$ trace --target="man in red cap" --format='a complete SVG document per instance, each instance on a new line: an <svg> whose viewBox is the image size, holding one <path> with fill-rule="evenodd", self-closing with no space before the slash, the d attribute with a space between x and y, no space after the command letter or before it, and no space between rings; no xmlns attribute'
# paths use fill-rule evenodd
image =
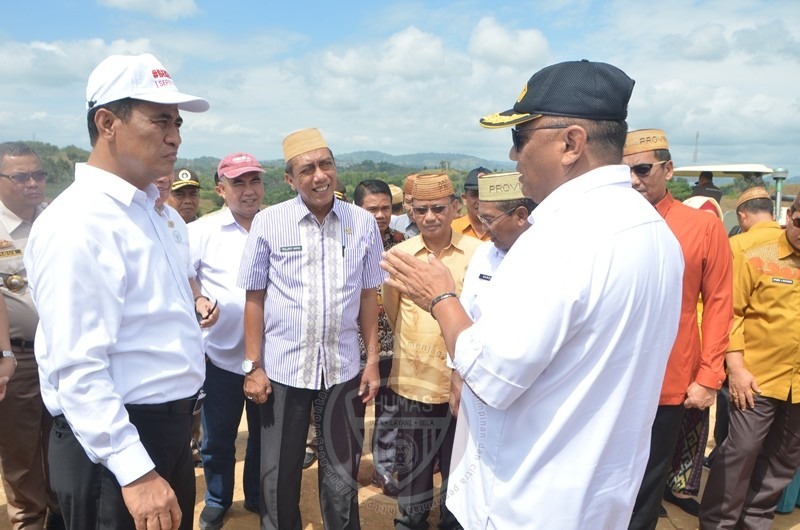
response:
<svg viewBox="0 0 800 530"><path fill-rule="evenodd" d="M215 174L216 192L226 202L224 207L189 224L190 264L195 271L200 293L196 298L205 298L224 308L214 326L204 329L203 343L206 360L205 399L202 415L203 439L201 450L206 486L205 505L199 517L199 529L204 530L222 529L224 516L231 507L234 492L235 442L243 407L246 413L248 434L243 473L244 508L259 514L260 492L259 482L260 440L260 419L257 405L245 397L243 389L244 330L243 321L245 293L236 283L241 257L253 219L261 209L264 193L262 178L264 171L257 159L248 153L237 152L228 155L222 159Z"/></svg>

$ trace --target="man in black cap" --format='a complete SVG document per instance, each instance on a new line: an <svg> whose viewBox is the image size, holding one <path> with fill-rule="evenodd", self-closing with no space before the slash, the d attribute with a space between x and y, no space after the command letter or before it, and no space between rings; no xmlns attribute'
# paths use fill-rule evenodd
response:
<svg viewBox="0 0 800 530"><path fill-rule="evenodd" d="M699 175L698 180L692 188L690 196L703 196L713 198L719 203L721 203L722 196L722 192L713 182L713 173L710 171L702 171Z"/></svg>
<svg viewBox="0 0 800 530"><path fill-rule="evenodd" d="M166 203L178 211L185 223L190 223L198 218L199 204L200 199L199 192L201 186L198 175L193 171L186 168L182 168L177 171L176 176L172 184L169 196Z"/></svg>
<svg viewBox="0 0 800 530"><path fill-rule="evenodd" d="M478 191L478 177L489 174L492 171L481 166L470 171L465 180L464 187L464 191L461 196L463 202L467 210L466 214L454 220L451 224L452 229L458 233L471 236L484 241L490 240L490 234L479 218L478 211L478 204L479 200Z"/></svg>
<svg viewBox="0 0 800 530"><path fill-rule="evenodd" d="M461 402L481 411L479 422L458 422L447 506L465 528L624 528L628 523L648 456L649 434L666 362L677 331L683 266L680 247L661 216L630 187L629 168L620 164L627 128L627 104L635 82L614 65L577 60L547 67L531 77L511 110L482 118L481 124L488 129L513 126L510 158L517 162L524 194L539 204L529 218L531 227L519 237L492 279L492 287L481 300L481 318L473 323L455 296L456 285L447 269L432 256L425 262L391 248L382 265L392 276L387 282L433 314L441 329L454 366L465 382ZM508 300L532 300L522 311ZM615 204L613 208L595 216L599 204Z"/></svg>

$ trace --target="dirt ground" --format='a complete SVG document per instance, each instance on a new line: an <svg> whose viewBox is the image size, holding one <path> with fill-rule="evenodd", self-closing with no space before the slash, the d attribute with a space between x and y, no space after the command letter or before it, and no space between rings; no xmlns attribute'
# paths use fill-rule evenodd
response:
<svg viewBox="0 0 800 530"><path fill-rule="evenodd" d="M365 530L380 530L393 528L393 520L397 507L396 501L383 495L379 489L370 485L370 480L372 473L372 456L366 449L359 473L359 496L361 527ZM241 487L241 475L246 436L246 430L243 422L237 441L237 486L234 496L234 503L226 517L224 530L253 530L259 528L259 517L243 509L243 493ZM317 469L316 464L304 471L301 505L305 530L323 530L318 502ZM697 520L669 503L663 503L670 516L659 520L657 530L693 530L697 528ZM776 516L772 530L800 530L800 508L791 514ZM198 469L196 473L197 481L197 502L194 516L195 522L194 529L198 529L196 520L203 507L204 483L202 469ZM0 530L10 530L6 515L6 502L4 494L0 490ZM367 428L366 439L369 439L371 426L369 420L372 416L371 405L367 410ZM433 528L438 520L438 510L434 509L429 519ZM706 450L713 448L712 440Z"/></svg>

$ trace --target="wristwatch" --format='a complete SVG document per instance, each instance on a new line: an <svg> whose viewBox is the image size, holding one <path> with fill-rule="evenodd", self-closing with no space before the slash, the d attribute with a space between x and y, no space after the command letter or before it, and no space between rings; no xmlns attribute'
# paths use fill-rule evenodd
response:
<svg viewBox="0 0 800 530"><path fill-rule="evenodd" d="M246 359L242 362L241 367L244 375L248 375L254 371L255 369L259 368L259 361L254 361L250 359Z"/></svg>
<svg viewBox="0 0 800 530"><path fill-rule="evenodd" d="M14 353L12 351L4 350L0 353L0 354L3 358L9 358L13 359L15 368L17 365L17 360Z"/></svg>

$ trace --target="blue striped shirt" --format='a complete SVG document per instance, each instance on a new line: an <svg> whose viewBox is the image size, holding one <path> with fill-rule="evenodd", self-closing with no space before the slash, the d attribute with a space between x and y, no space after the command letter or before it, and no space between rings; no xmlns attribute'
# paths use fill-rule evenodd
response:
<svg viewBox="0 0 800 530"><path fill-rule="evenodd" d="M362 290L375 288L383 282L385 275L379 266L383 249L381 237L374 217L365 210L336 199L333 206L321 225L300 198L296 197L261 211L254 218L245 247L239 272L238 285L247 290L266 290L264 304L264 339L262 347L263 366L269 378L280 383L299 388L320 389L324 378L325 387L351 380L359 373L358 317Z"/></svg>

